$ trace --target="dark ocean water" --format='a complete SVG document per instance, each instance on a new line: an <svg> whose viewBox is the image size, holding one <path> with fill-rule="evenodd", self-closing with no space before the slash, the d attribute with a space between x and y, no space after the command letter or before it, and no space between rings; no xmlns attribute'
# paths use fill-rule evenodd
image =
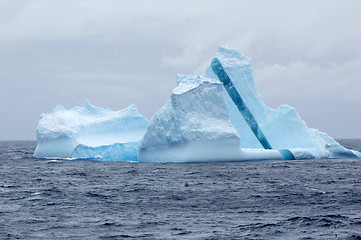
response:
<svg viewBox="0 0 361 240"><path fill-rule="evenodd" d="M148 164L111 162L38 160L32 157L36 142L32 141L0 142L0 239L361 239L361 160L349 159L327 160L286 161L222 163L167 164ZM344 146L361 151L361 139L357 140L339 140Z"/></svg>

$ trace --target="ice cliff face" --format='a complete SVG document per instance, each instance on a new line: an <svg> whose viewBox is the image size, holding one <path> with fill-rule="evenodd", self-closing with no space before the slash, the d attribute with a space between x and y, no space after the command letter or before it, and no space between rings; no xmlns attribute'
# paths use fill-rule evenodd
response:
<svg viewBox="0 0 361 240"><path fill-rule="evenodd" d="M236 130L232 125L229 119L229 109L223 97L223 87L219 82L198 76L192 76L178 75L178 86L173 92L171 99L164 107L160 109L152 119L148 127L139 150L138 160L142 162L181 162L214 161L230 161L239 159L241 151L239 145L239 136Z"/></svg>
<svg viewBox="0 0 361 240"><path fill-rule="evenodd" d="M87 102L84 107L77 107L67 110L59 105L53 109L50 113L41 115L38 127L36 133L38 144L34 154L35 157L44 158L96 158L100 160L137 161L137 149L146 129L148 122L138 111L135 105L132 105L127 108L120 111L113 111L94 106Z"/></svg>

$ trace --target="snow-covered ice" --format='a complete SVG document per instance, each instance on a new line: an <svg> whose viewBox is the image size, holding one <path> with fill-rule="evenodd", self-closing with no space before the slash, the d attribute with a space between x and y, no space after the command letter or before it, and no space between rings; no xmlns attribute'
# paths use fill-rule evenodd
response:
<svg viewBox="0 0 361 240"><path fill-rule="evenodd" d="M84 107L75 107L68 110L59 105L53 109L50 113L41 115L36 133L38 144L34 154L35 157L44 158L80 158L104 160L125 161L137 161L137 150L149 122L139 113L135 105L131 105L125 109L118 111L114 111L94 106L87 102Z"/></svg>

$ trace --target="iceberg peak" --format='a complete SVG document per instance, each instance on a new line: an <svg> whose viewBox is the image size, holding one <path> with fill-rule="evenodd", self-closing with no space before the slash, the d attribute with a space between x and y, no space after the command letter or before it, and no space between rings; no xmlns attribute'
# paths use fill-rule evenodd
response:
<svg viewBox="0 0 361 240"><path fill-rule="evenodd" d="M139 111L137 107L133 102L132 104L128 106L128 107L123 110L124 112L128 112L128 114L136 115L140 115Z"/></svg>
<svg viewBox="0 0 361 240"><path fill-rule="evenodd" d="M221 59L223 60L222 62L224 66L224 60L229 60L226 62L235 62L242 63L242 65L249 65L252 63L252 59L240 53L239 51L231 49L224 45L218 45L218 52L216 53L216 57Z"/></svg>
<svg viewBox="0 0 361 240"><path fill-rule="evenodd" d="M218 80L197 75L198 76L192 76L188 75L178 74L177 77L177 82L178 86L173 90L173 94L181 94L186 92L197 87L201 84L205 82L213 83L217 84L221 84Z"/></svg>
<svg viewBox="0 0 361 240"><path fill-rule="evenodd" d="M104 112L108 112L112 110L109 109L106 109L99 107L96 106L91 104L90 101L87 100L85 103L84 107L84 111L85 110L91 114L96 115L100 115L104 113Z"/></svg>
<svg viewBox="0 0 361 240"><path fill-rule="evenodd" d="M51 111L53 113L58 112L62 112L62 111L66 110L63 106L58 104L58 105L54 107Z"/></svg>

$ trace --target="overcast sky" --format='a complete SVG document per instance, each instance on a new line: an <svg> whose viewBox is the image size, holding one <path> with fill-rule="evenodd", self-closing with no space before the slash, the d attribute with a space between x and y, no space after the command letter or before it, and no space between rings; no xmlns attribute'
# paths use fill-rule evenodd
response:
<svg viewBox="0 0 361 240"><path fill-rule="evenodd" d="M115 110L123 109L132 103L136 104L141 113L149 119L165 104L176 84L176 74L203 74L220 44L236 49L253 59L253 68L256 84L266 104L274 108L285 103L294 106L309 127L316 128L338 138L343 137L361 138L361 0L337 1L238 1L217 0L197 1L141 1L131 0L127 1L105 0L94 1L10 0L0 0L0 140L35 139L35 132L40 114L48 112L58 104L68 108L75 106L83 106L86 100L96 105Z"/></svg>

